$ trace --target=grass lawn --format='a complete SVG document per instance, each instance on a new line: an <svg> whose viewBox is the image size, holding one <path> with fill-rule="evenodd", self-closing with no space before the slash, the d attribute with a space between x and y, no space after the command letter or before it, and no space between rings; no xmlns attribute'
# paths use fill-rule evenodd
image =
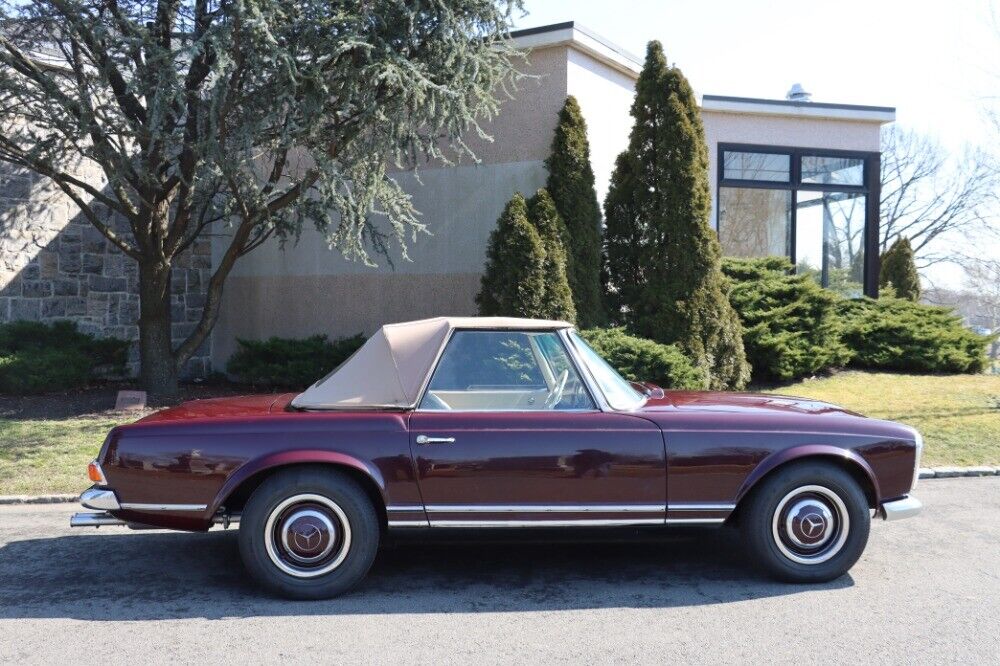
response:
<svg viewBox="0 0 1000 666"><path fill-rule="evenodd" d="M1000 465L1000 375L955 375L931 376L848 371L827 378L809 379L772 390L779 393L802 396L834 403L872 417L898 421L918 428L926 439L922 466L961 465Z"/></svg>
<svg viewBox="0 0 1000 666"><path fill-rule="evenodd" d="M119 422L108 416L85 416L83 417L48 420L22 420L0 419L0 495L63 493L79 493L91 484L87 477L86 466L97 454L108 431Z"/></svg>

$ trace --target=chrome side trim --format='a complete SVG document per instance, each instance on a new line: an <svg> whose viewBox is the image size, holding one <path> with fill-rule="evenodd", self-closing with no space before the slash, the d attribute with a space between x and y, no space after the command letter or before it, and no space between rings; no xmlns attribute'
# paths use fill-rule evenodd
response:
<svg viewBox="0 0 1000 666"><path fill-rule="evenodd" d="M545 520L431 520L431 527L470 528L497 528L546 527L602 527L648 525L664 525L664 518L628 518L624 519L611 519Z"/></svg>
<svg viewBox="0 0 1000 666"><path fill-rule="evenodd" d="M425 508L428 514L435 513L598 513L664 513L666 506L661 504L645 505L609 505L586 505L429 505Z"/></svg>
<svg viewBox="0 0 1000 666"><path fill-rule="evenodd" d="M421 505L394 505L392 506L387 506L386 509L389 512L423 512L425 508Z"/></svg>
<svg viewBox="0 0 1000 666"><path fill-rule="evenodd" d="M203 504L166 504L144 503L121 503L121 509L125 510L148 511L203 511L207 509L207 505Z"/></svg>
<svg viewBox="0 0 1000 666"><path fill-rule="evenodd" d="M121 508L116 495L113 490L95 488L89 488L82 493L80 497L80 504L86 508L101 510L118 510Z"/></svg>
<svg viewBox="0 0 1000 666"><path fill-rule="evenodd" d="M429 526L427 521L423 519L418 520L388 520L388 526L393 528L404 527L411 527L426 528Z"/></svg>
<svg viewBox="0 0 1000 666"><path fill-rule="evenodd" d="M703 504L686 503L682 504L667 504L668 511L731 511L736 508L736 504Z"/></svg>
<svg viewBox="0 0 1000 666"><path fill-rule="evenodd" d="M725 522L726 518L667 518L665 524L669 525L680 524L720 524Z"/></svg>
<svg viewBox="0 0 1000 666"><path fill-rule="evenodd" d="M921 512L923 505L918 499L912 496L907 496L901 499L884 503L880 507L878 515L887 521L899 520L916 516Z"/></svg>

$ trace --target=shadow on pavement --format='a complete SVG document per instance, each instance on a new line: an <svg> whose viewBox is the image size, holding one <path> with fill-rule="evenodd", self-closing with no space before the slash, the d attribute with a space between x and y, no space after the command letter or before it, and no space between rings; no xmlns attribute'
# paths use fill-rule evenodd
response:
<svg viewBox="0 0 1000 666"><path fill-rule="evenodd" d="M826 585L792 586L765 580L747 566L738 540L729 531L694 531L571 543L535 536L532 540L498 541L492 537L441 535L432 542L423 537L395 539L382 550L366 580L347 596L322 602L294 602L268 597L249 580L240 560L235 531L202 534L118 532L11 541L0 549L0 618L71 618L89 620L133 620L305 615L495 612L609 608L660 608L724 603L854 585L849 575Z"/></svg>

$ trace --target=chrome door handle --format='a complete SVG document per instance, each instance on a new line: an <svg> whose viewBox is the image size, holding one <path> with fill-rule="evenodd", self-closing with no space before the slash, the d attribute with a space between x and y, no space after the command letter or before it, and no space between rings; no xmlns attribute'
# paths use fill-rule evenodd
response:
<svg viewBox="0 0 1000 666"><path fill-rule="evenodd" d="M418 435L415 440L418 445L439 444L452 444L456 441L454 437L431 437L424 435Z"/></svg>

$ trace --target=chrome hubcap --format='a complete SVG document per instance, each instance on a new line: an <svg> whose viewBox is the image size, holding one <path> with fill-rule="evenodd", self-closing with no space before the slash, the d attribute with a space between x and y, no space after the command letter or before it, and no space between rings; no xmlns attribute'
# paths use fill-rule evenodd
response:
<svg viewBox="0 0 1000 666"><path fill-rule="evenodd" d="M264 528L265 546L269 558L280 570L295 577L308 578L322 575L337 568L347 556L351 541L350 524L344 511L332 499L316 494L300 494L288 498L280 503L271 512Z"/></svg>
<svg viewBox="0 0 1000 666"><path fill-rule="evenodd" d="M297 509L288 517L281 522L281 530L280 537L284 549L291 558L299 562L306 563L313 562L327 555L334 546L337 536L337 530L332 520L323 513L314 509Z"/></svg>
<svg viewBox="0 0 1000 666"><path fill-rule="evenodd" d="M846 506L838 495L826 487L815 485L808 485L797 488L786 495L777 505L772 522L772 530L775 543L784 556L795 562L803 564L819 564L835 556L843 547L849 533L850 521Z"/></svg>

